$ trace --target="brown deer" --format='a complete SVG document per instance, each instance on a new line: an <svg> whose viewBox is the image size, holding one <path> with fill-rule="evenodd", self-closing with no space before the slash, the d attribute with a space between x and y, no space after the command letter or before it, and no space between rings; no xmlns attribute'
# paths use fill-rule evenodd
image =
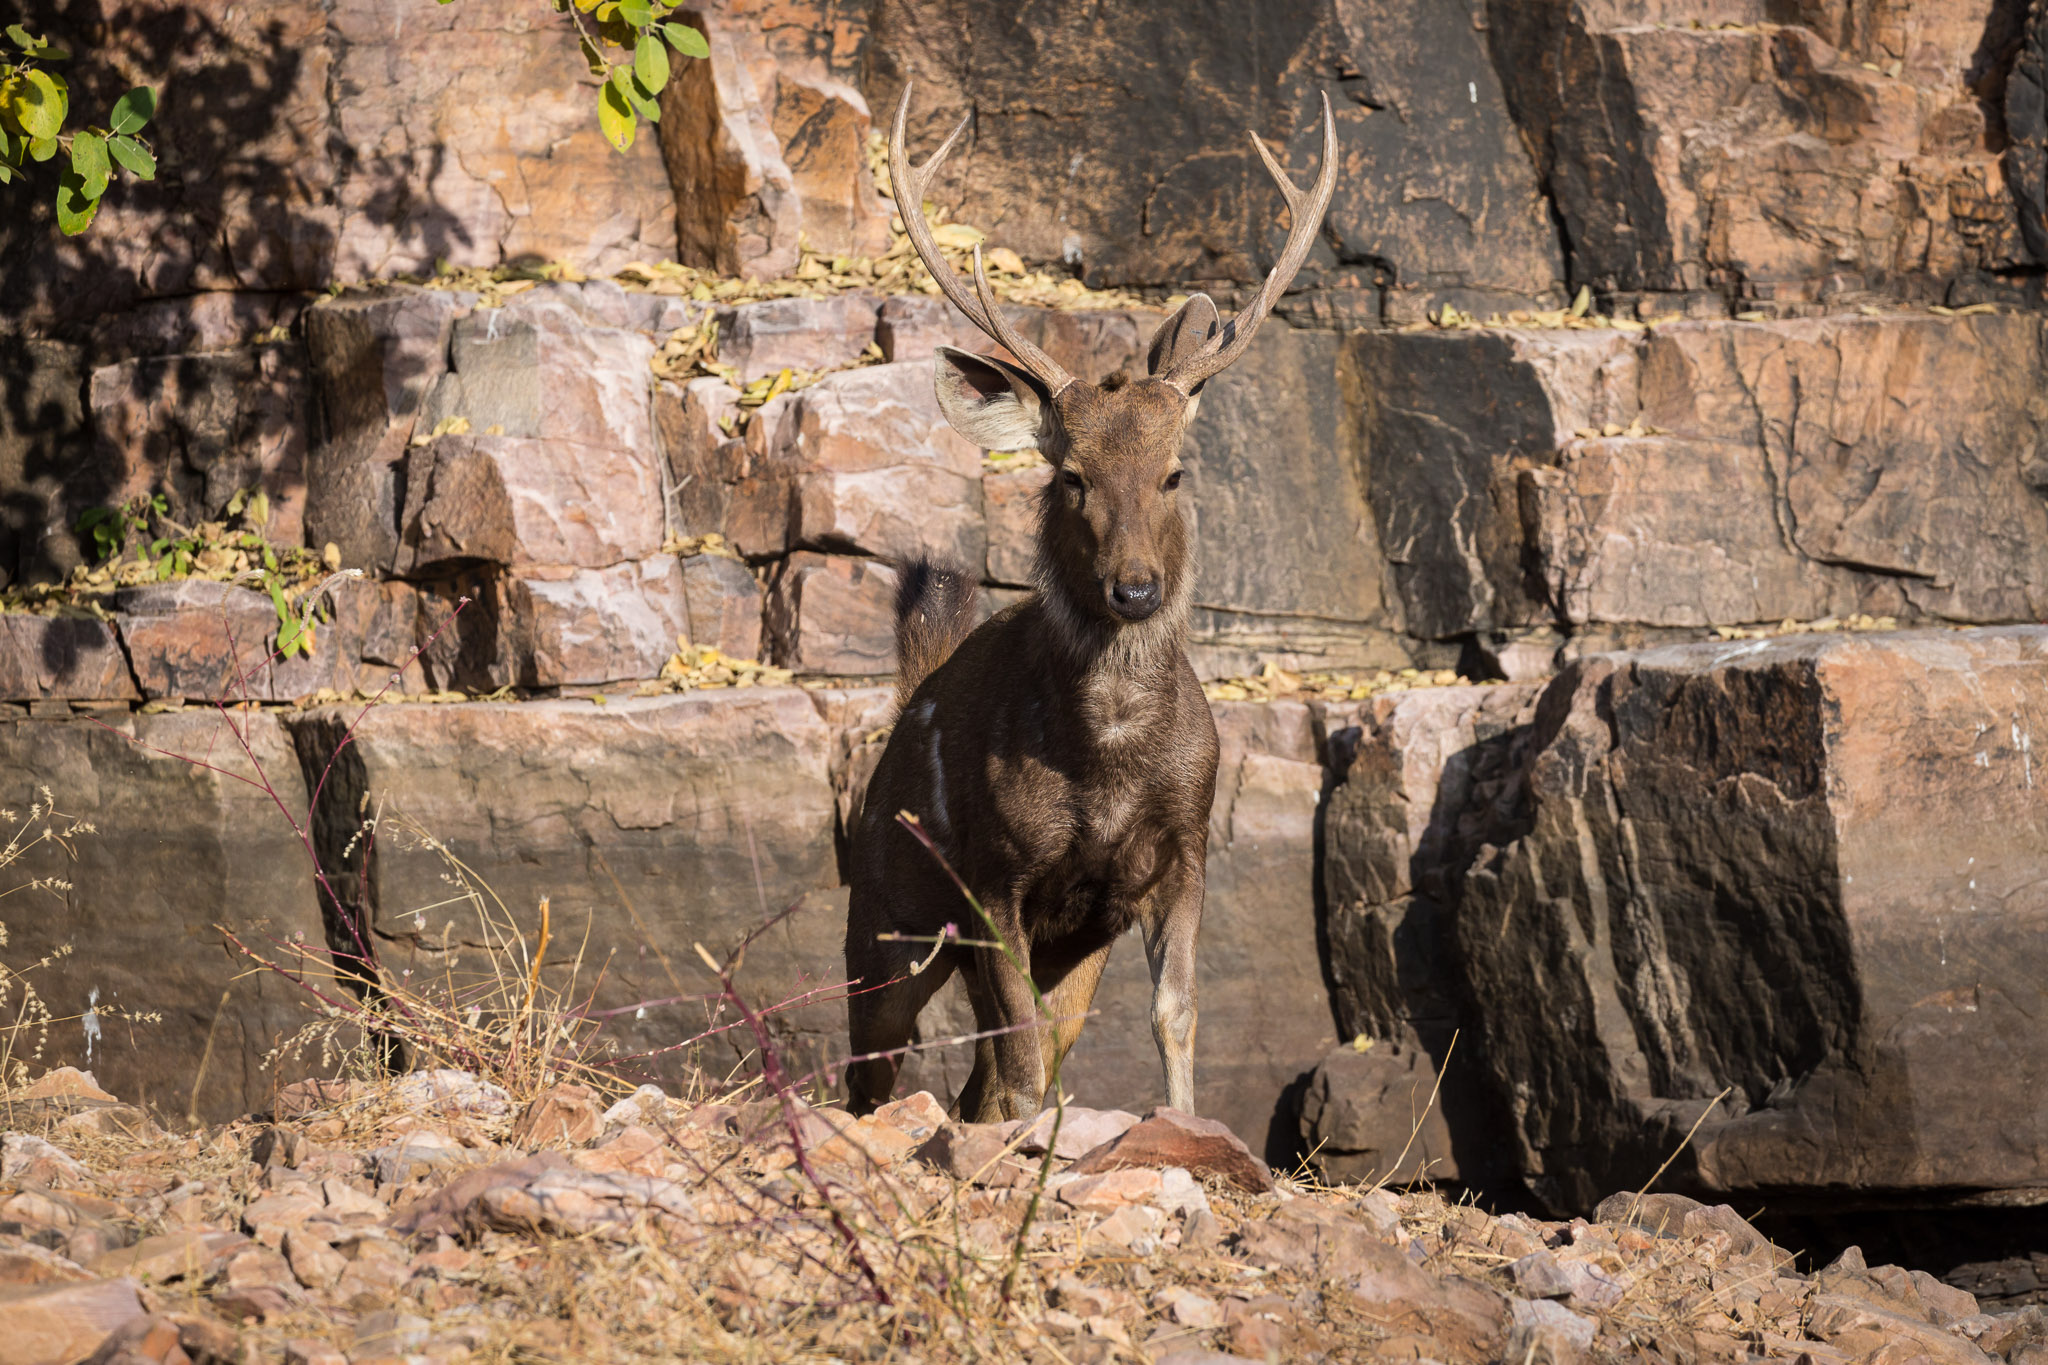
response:
<svg viewBox="0 0 2048 1365"><path fill-rule="evenodd" d="M1311 193L1301 193L1254 134L1253 142L1292 210L1291 233L1276 265L1248 306L1226 325L1208 296L1195 294L1151 338L1147 378L1080 382L1014 330L994 302L977 248L972 292L941 256L921 209L929 183L969 122L965 118L921 169L911 170L905 148L908 87L895 117L889 158L895 202L916 251L949 300L1014 359L937 348L936 398L952 426L983 450L1038 450L1055 469L1041 501L1034 594L976 627L976 578L963 566L919 562L904 569L897 604L900 713L854 828L846 956L849 975L864 984L850 999L851 1107L864 1113L888 1099L919 1011L956 970L963 971L982 1040L956 1112L974 1122L1035 1115L1052 1074L1077 1037L1114 941L1134 923L1142 929L1154 985L1152 1021L1172 1107L1192 1112L1195 960L1218 746L1211 710L1183 649L1194 579L1178 452L1205 382L1239 358L1310 250L1335 184L1334 125L1324 97L1322 167ZM992 920L1023 970L996 948L946 872L896 817L912 812ZM970 943L925 949L952 923Z"/></svg>

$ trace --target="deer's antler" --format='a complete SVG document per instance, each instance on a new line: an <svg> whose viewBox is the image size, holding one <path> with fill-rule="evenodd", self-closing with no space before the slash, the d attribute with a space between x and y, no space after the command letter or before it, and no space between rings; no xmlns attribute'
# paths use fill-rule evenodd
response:
<svg viewBox="0 0 2048 1365"><path fill-rule="evenodd" d="M894 121L890 144L890 175L897 210L916 252L947 298L976 326L1009 352L1055 396L1075 380L1038 347L1018 335L997 307L987 281L978 245L974 253L974 293L969 292L964 281L943 258L923 213L924 195L939 167L967 127L972 114L964 118L922 168L912 170L904 144L912 87L907 82Z"/></svg>
<svg viewBox="0 0 2048 1365"><path fill-rule="evenodd" d="M1336 167L1334 121L1327 93L1322 96L1323 145L1320 172L1311 192L1304 194L1292 183L1255 132L1250 137L1267 169L1281 189L1292 215L1290 234L1279 260L1251 302L1213 335L1203 347L1158 377L1188 395L1199 385L1236 361L1246 350L1256 330L1296 274L1314 242L1334 190Z"/></svg>

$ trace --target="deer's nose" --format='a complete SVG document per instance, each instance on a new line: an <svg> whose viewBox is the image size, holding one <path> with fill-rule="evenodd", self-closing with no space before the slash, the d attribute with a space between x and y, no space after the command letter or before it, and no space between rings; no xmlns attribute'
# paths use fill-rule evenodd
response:
<svg viewBox="0 0 2048 1365"><path fill-rule="evenodd" d="M1144 620L1156 612L1161 602L1160 586L1156 579L1139 582L1116 582L1112 587L1109 595L1112 608L1117 615L1128 621Z"/></svg>

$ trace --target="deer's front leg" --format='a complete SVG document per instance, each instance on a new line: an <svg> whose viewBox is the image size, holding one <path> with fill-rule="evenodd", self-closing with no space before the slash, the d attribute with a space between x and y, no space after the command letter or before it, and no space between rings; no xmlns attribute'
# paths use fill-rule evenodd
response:
<svg viewBox="0 0 2048 1365"><path fill-rule="evenodd" d="M1193 1113L1193 1050L1197 1019L1195 948L1204 897L1204 870L1199 860L1184 858L1159 887L1144 926L1148 959L1153 982L1152 1027L1163 1064L1169 1105L1184 1112Z"/></svg>
<svg viewBox="0 0 2048 1365"><path fill-rule="evenodd" d="M962 1112L970 1121L985 1122L1033 1118L1040 1108L1046 1085L1040 1031L1041 1019L1028 978L1029 952L1018 926L1006 925L1002 933L1017 961L995 948L977 949L974 954L972 995L979 1028L998 1031L984 1043L983 1064L992 1059L994 1075L978 1077L982 1084L968 1086L976 1095L975 1113Z"/></svg>

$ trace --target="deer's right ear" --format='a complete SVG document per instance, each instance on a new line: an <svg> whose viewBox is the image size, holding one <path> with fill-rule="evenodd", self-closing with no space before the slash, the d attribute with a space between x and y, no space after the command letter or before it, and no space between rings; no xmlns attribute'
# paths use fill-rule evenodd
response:
<svg viewBox="0 0 2048 1365"><path fill-rule="evenodd" d="M1195 293L1181 307L1161 324L1152 337L1148 351L1148 373L1157 376L1169 371L1179 362L1204 346L1220 327L1219 313L1213 301L1205 293Z"/></svg>
<svg viewBox="0 0 2048 1365"><path fill-rule="evenodd" d="M980 449L994 451L1037 450L1050 396L1027 371L994 356L978 355L945 346L934 347L936 396L941 409L953 428Z"/></svg>

